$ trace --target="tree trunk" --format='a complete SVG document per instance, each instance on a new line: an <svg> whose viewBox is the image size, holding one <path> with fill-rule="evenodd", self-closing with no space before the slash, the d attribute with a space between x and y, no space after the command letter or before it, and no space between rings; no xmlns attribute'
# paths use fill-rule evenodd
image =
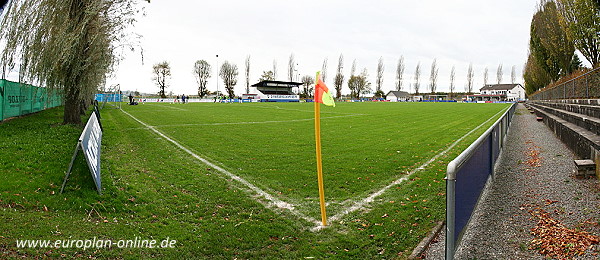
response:
<svg viewBox="0 0 600 260"><path fill-rule="evenodd" d="M82 125L80 110L80 101L78 98L78 91L71 87L70 89L66 89L65 94L64 114L63 119L63 124L75 124Z"/></svg>
<svg viewBox="0 0 600 260"><path fill-rule="evenodd" d="M75 64L68 64L66 70L66 74L72 76L72 80L66 81L63 92L65 96L64 98L65 102L64 107L63 124L75 124L82 125L81 116L81 98L79 97L80 91L81 74L74 68ZM83 16L83 12L85 8L83 0L77 0L72 2L69 15L71 19L82 22ZM80 58L84 60L86 56L85 50L82 46L82 43L87 45L87 34L85 34L83 39L76 46L80 46L79 51L81 53ZM76 72L78 75L73 76Z"/></svg>
<svg viewBox="0 0 600 260"><path fill-rule="evenodd" d="M80 115L85 115L92 102L91 101L89 98L85 98L80 101Z"/></svg>

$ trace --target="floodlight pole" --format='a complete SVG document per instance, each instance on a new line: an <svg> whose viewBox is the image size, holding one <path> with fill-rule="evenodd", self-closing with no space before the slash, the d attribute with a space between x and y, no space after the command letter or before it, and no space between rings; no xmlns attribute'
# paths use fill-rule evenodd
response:
<svg viewBox="0 0 600 260"><path fill-rule="evenodd" d="M297 76L298 74L297 64L296 63L296 68L294 68L294 75L293 73L291 81L295 80L294 79L294 76ZM292 94L293 92L293 86L292 88ZM299 94L299 87L297 91L298 91Z"/></svg>
<svg viewBox="0 0 600 260"><path fill-rule="evenodd" d="M299 65L297 62L295 70L297 76L296 80L298 81L296 82L300 82L300 74L299 69ZM297 92L298 96L300 93L300 87L298 87Z"/></svg>
<svg viewBox="0 0 600 260"><path fill-rule="evenodd" d="M216 63L217 65L215 69L216 69L217 76L216 77L217 88L216 89L216 96L218 100L219 96L219 87L218 80L219 82L218 63L218 55L217 53L216 58L217 62Z"/></svg>

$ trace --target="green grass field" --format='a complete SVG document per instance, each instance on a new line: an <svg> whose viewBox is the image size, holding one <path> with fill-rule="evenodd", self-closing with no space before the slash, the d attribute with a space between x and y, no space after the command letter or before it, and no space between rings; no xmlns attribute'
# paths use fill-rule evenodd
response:
<svg viewBox="0 0 600 260"><path fill-rule="evenodd" d="M27 256L50 255L137 258L141 257L234 258L294 258L315 257L384 258L405 257L437 222L443 220L445 206L444 179L446 165L494 122L508 104L340 103L334 108L322 107L323 165L328 216L334 218L329 227L314 232L316 220L320 220L314 146L313 104L305 103L199 104L148 104L122 107L126 113L107 107L102 112L104 131L102 154L104 195L98 196L82 158L78 159L75 170L64 194L57 194L81 127L57 125L61 119L60 110L55 109L0 124L0 171L5 181L0 184L0 256ZM16 248L16 239L132 239L136 236L145 239L177 239L176 249L50 249ZM291 210L280 207L247 185L205 164L133 119L128 113L201 157L249 183L272 198L292 206ZM372 194L384 190L382 194L367 203L361 203ZM453 142L464 137L453 149L440 156ZM416 170L436 155L440 157L420 170ZM385 188L391 183L404 177L407 181ZM468 136L464 134L481 125L478 130Z"/></svg>

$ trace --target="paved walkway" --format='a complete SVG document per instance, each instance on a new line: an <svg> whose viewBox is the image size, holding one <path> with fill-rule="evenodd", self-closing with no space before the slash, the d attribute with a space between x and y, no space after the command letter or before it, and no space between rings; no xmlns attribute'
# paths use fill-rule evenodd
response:
<svg viewBox="0 0 600 260"><path fill-rule="evenodd" d="M575 179L574 154L541 122L536 121L535 116L529 113L523 105L519 103L506 141L505 148L497 166L495 179L480 203L481 207L475 213L456 255L456 259L545 259L537 251L527 249L534 236L529 233L538 221L528 212L538 206L551 214L551 217L562 222L568 228L578 227L600 237L600 182L596 179ZM441 234L427 251L427 259L444 259L444 234ZM595 245L593 249L577 259L600 259L600 245Z"/></svg>

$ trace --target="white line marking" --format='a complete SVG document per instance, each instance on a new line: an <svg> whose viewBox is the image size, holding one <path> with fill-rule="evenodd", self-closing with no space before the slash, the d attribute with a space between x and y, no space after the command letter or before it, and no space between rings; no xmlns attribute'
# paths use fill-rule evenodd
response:
<svg viewBox="0 0 600 260"><path fill-rule="evenodd" d="M270 202L269 204L264 204L262 201L258 200L257 201L265 206L265 207L270 208L275 207L281 209L287 209L294 215L309 222L320 225L320 222L313 218L305 215L296 210L292 204L283 201L276 198L254 185L242 178L220 167L201 157L172 139L162 133L151 126L143 122L127 112L123 110L120 110L139 123L146 127L166 140L174 144L182 150L186 152L196 159L209 166L217 170L222 173L228 177L237 181L264 198Z"/></svg>
<svg viewBox="0 0 600 260"><path fill-rule="evenodd" d="M189 111L189 110L176 107L169 106L169 105L153 104L153 105L161 107L165 107L166 108L178 110L183 111Z"/></svg>
<svg viewBox="0 0 600 260"><path fill-rule="evenodd" d="M426 162L420 166L414 169L406 175L392 182L378 191L361 200L355 202L352 206L333 216L329 218L329 222L331 223L339 220L346 215L353 212L363 208L367 205L373 202L375 198L379 196L392 187L396 185L400 184L410 178L414 174L426 168L430 164L448 152L468 136L482 127L487 123L494 118L499 114L505 112L506 109L503 109L478 126L467 133L457 140L447 148L443 151L436 155ZM322 229L324 227L319 223L310 230L315 231Z"/></svg>
<svg viewBox="0 0 600 260"><path fill-rule="evenodd" d="M286 108L282 108L276 105L270 106L263 106L255 105L251 107L255 107L258 108L275 109L283 110L294 111L305 112L310 113L314 113L314 111L310 110L294 109Z"/></svg>
<svg viewBox="0 0 600 260"><path fill-rule="evenodd" d="M265 106L264 106L255 105L250 107L254 107L261 108L271 109L275 108L276 109L292 111L297 111L301 112L314 113L314 110L307 110L297 109L283 108L276 105L270 106ZM321 111L322 114L327 114L325 113L334 114L346 114L351 115L351 113L347 113L331 111Z"/></svg>
<svg viewBox="0 0 600 260"><path fill-rule="evenodd" d="M306 121L312 121L315 119L313 118L309 118L305 119L294 119L290 120L272 121L268 121L240 122L218 123L210 123L188 124L183 124L161 125L157 125L153 127L163 127L186 126L207 126L230 125L235 125L254 124L277 123L297 122ZM325 117L321 117L321 119L341 118L345 117L362 116L367 114L352 114L350 115L337 116Z"/></svg>

